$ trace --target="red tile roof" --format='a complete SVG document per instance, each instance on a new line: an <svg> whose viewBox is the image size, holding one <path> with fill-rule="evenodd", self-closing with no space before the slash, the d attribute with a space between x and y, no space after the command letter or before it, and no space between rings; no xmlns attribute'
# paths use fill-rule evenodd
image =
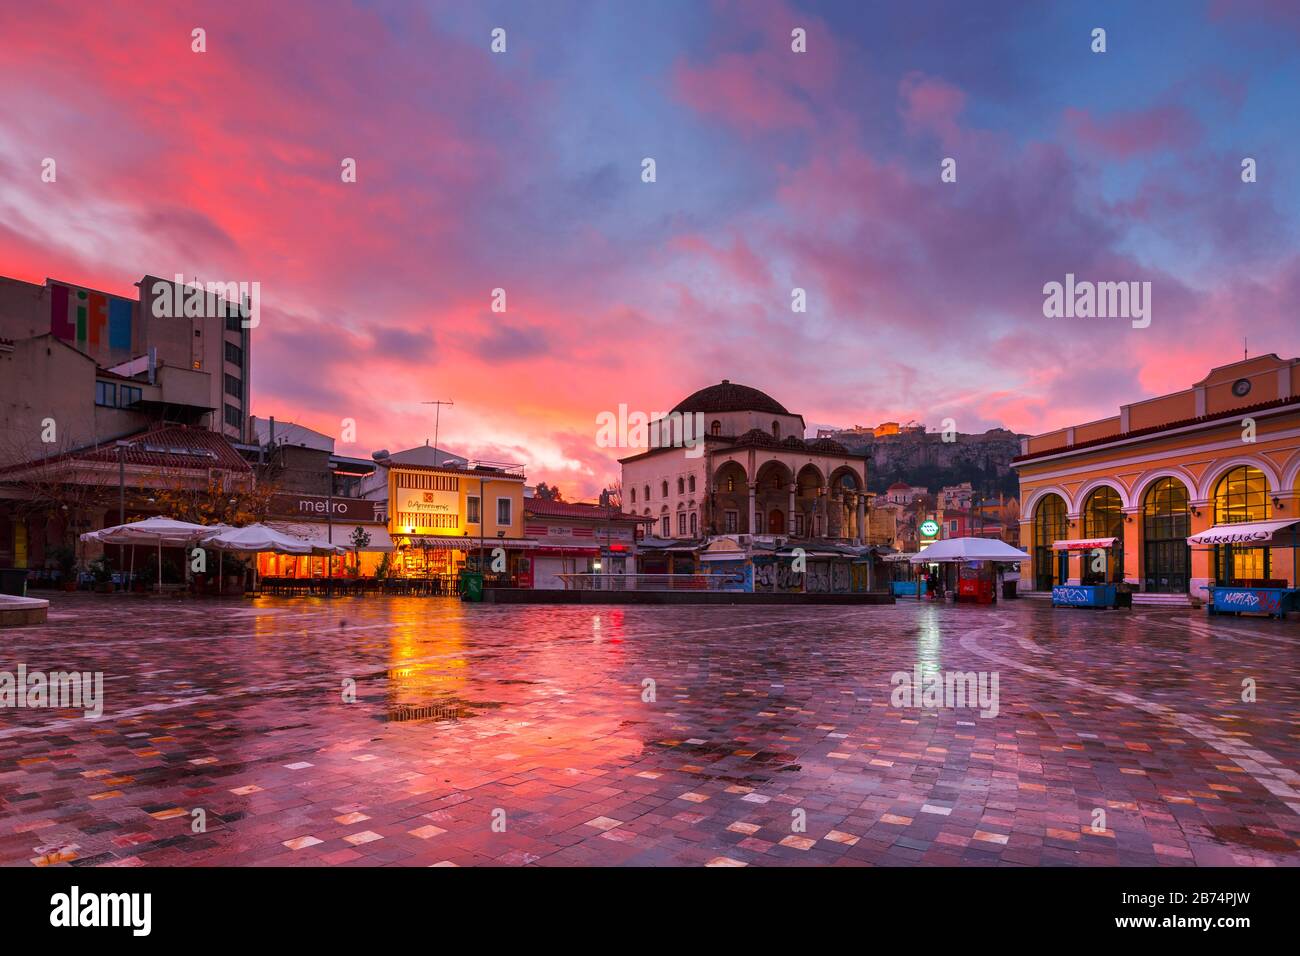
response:
<svg viewBox="0 0 1300 956"><path fill-rule="evenodd" d="M619 521L641 521L646 520L640 516L622 512L618 509L587 503L560 502L536 498L527 498L524 503L525 513L548 517L581 518L590 520Z"/></svg>
<svg viewBox="0 0 1300 956"><path fill-rule="evenodd" d="M164 468L216 468L237 472L250 472L250 466L223 435L203 429L180 426L160 426L120 439L130 444L123 455L126 464ZM49 464L67 460L116 463L118 459L117 439L51 457L10 466L0 471L16 470L38 464Z"/></svg>

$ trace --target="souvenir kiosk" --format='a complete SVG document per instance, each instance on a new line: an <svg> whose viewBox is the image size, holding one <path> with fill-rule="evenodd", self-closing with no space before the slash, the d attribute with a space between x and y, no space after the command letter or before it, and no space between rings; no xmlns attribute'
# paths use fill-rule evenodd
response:
<svg viewBox="0 0 1300 956"><path fill-rule="evenodd" d="M1013 547L998 539L971 537L943 539L923 549L909 559L912 565L936 564L957 566L957 585L954 597L956 601L965 601L984 604L995 603L997 599L996 584L1000 565L1016 565L1030 558L1025 552Z"/></svg>
<svg viewBox="0 0 1300 956"><path fill-rule="evenodd" d="M1085 583L1059 585L1052 588L1052 606L1102 608L1132 607L1131 593L1117 581L1100 580L1090 581L1085 579ZM1052 543L1053 552L1082 553L1081 561L1087 566L1096 556L1100 556L1107 571L1121 561L1116 553L1119 543L1119 537L1059 540ZM1103 571L1099 576L1104 577L1110 576Z"/></svg>
<svg viewBox="0 0 1300 956"><path fill-rule="evenodd" d="M1291 583L1284 578L1231 578L1205 586L1208 593L1207 610L1208 615L1256 613L1283 620L1289 611L1300 611L1300 590L1292 585L1298 580L1297 568L1293 567ZM1293 564L1300 562L1300 520L1295 518L1219 525L1187 538L1190 547L1219 550L1216 567L1231 567L1231 562L1226 560L1230 549L1288 548L1292 550Z"/></svg>

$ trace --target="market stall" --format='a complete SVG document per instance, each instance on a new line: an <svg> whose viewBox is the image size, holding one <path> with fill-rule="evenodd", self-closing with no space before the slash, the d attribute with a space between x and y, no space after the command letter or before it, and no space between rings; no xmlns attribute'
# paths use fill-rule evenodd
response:
<svg viewBox="0 0 1300 956"><path fill-rule="evenodd" d="M1057 540L1052 543L1053 552L1078 553L1083 555L1084 566L1090 569L1092 564L1087 555L1101 556L1103 570L1085 576L1080 584L1067 584L1054 586L1052 590L1052 606L1103 608L1131 607L1131 592L1122 586L1122 581L1112 579L1116 577L1115 565L1117 560L1115 552L1119 545L1119 537Z"/></svg>
<svg viewBox="0 0 1300 956"><path fill-rule="evenodd" d="M911 556L909 562L913 565L937 564L956 566L957 578L954 600L987 604L997 601L997 584L1006 566L1029 560L1028 554L998 539L975 537L960 537L940 540Z"/></svg>
<svg viewBox="0 0 1300 956"><path fill-rule="evenodd" d="M926 591L926 580L909 561L915 554L910 552L899 552L882 557L890 572L889 589L894 596L923 597Z"/></svg>
<svg viewBox="0 0 1300 956"><path fill-rule="evenodd" d="M1293 586L1297 581L1297 569L1293 568L1291 583L1284 578L1234 579L1209 584L1204 588L1208 592L1207 613L1211 615L1257 613L1281 619L1290 611L1300 611L1300 588ZM1186 538L1190 547L1212 549L1238 547L1257 548L1288 547L1292 549L1293 561L1300 560L1296 549L1300 547L1300 519L1281 519L1276 520L1223 524Z"/></svg>

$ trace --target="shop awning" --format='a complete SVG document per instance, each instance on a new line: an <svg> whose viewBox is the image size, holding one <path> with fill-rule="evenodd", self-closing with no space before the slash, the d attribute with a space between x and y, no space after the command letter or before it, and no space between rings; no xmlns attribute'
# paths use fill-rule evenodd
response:
<svg viewBox="0 0 1300 956"><path fill-rule="evenodd" d="M398 535L397 544L419 549L475 551L482 547L486 549L501 547L513 550L530 549L537 548L537 541L529 539L499 538L488 538L480 539L476 537L460 536L426 536L412 535L406 536Z"/></svg>
<svg viewBox="0 0 1300 956"><path fill-rule="evenodd" d="M1118 537L1107 537L1103 538L1058 540L1053 542L1052 549L1056 551L1083 551L1104 550L1112 547L1118 542Z"/></svg>
<svg viewBox="0 0 1300 956"><path fill-rule="evenodd" d="M1216 526L1187 538L1188 545L1211 546L1229 544L1252 546L1268 546L1273 545L1286 546L1292 543L1292 538L1300 528L1278 538L1274 537L1284 530L1293 529L1300 519L1275 520L1226 524Z"/></svg>

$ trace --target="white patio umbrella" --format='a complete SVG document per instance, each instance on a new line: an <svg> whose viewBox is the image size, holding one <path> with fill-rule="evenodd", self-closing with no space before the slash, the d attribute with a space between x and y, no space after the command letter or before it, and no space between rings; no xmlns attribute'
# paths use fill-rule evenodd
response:
<svg viewBox="0 0 1300 956"><path fill-rule="evenodd" d="M258 523L242 527L228 529L207 540L206 545L220 551L265 552L305 555L311 553L312 547L310 543L299 538L289 535L263 524Z"/></svg>
<svg viewBox="0 0 1300 956"><path fill-rule="evenodd" d="M940 540L911 556L909 560L913 564L989 561L1011 563L1029 560L1030 555L997 539L973 537L961 537Z"/></svg>
<svg viewBox="0 0 1300 956"><path fill-rule="evenodd" d="M337 554L346 552L346 547L319 540L304 539L287 533L265 524L257 523L239 528L231 528L205 541L205 545L223 553L227 551L305 555ZM256 565L254 565L254 590L256 590Z"/></svg>
<svg viewBox="0 0 1300 956"><path fill-rule="evenodd" d="M259 522L244 527L228 529L206 543L217 550L222 559L225 551L306 555L313 553L310 543ZM257 590L257 565L254 561L253 572L253 592Z"/></svg>
<svg viewBox="0 0 1300 956"><path fill-rule="evenodd" d="M158 552L158 583L160 593L162 585L162 561L161 550L164 545L186 547L199 541L204 541L226 529L226 525L203 525L162 517L153 517L86 533L80 536L81 541L96 541L107 544L128 545L156 545Z"/></svg>

